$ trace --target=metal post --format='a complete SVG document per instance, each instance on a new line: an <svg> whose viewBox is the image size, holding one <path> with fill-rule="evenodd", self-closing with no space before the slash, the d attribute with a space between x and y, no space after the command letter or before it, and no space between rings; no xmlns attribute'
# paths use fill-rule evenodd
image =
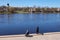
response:
<svg viewBox="0 0 60 40"><path fill-rule="evenodd" d="M25 34L25 36L29 36L29 31L27 30Z"/></svg>
<svg viewBox="0 0 60 40"><path fill-rule="evenodd" d="M37 26L36 30L36 34L39 34L39 26Z"/></svg>

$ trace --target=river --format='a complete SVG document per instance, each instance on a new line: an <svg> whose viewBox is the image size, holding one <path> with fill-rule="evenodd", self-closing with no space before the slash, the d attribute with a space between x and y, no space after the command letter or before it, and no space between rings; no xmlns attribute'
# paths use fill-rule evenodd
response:
<svg viewBox="0 0 60 40"><path fill-rule="evenodd" d="M40 33L53 32L60 32L60 14L58 13L54 13L42 14L44 13L34 14L35 13L29 14L30 13L26 14L11 14L7 15L7 14L0 15L0 35L6 35L19 34L25 34L26 30L29 30L30 33L35 33L36 31L36 27L39 26L39 29Z"/></svg>

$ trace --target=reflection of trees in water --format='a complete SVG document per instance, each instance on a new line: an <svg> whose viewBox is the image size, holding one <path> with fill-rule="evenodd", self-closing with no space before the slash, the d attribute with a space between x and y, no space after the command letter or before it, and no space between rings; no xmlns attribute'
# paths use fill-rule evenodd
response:
<svg viewBox="0 0 60 40"><path fill-rule="evenodd" d="M0 23L10 23L13 15L11 14L2 14L4 15L0 15Z"/></svg>
<svg viewBox="0 0 60 40"><path fill-rule="evenodd" d="M59 20L60 18L60 13L58 13L57 16L57 20Z"/></svg>
<svg viewBox="0 0 60 40"><path fill-rule="evenodd" d="M7 17L8 23L11 23L11 19L12 20L14 15L12 14L7 14Z"/></svg>
<svg viewBox="0 0 60 40"><path fill-rule="evenodd" d="M4 13L3 15L0 15L0 23L7 23L7 19L6 21L7 17Z"/></svg>

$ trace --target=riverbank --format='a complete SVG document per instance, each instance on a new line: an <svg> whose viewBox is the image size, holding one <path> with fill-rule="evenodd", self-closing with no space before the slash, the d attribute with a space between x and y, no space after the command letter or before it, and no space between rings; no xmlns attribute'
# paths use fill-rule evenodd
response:
<svg viewBox="0 0 60 40"><path fill-rule="evenodd" d="M30 13L37 14L56 14L60 13L60 12L29 12L19 11L16 11L12 12L0 12L0 14L16 14L14 13L19 14L32 14Z"/></svg>
<svg viewBox="0 0 60 40"><path fill-rule="evenodd" d="M34 36L32 37L25 37L25 34L17 35L12 35L0 36L0 40L60 40L60 32L54 32L50 33L44 33L44 35L38 34L39 35L35 34L30 34Z"/></svg>
<svg viewBox="0 0 60 40"><path fill-rule="evenodd" d="M16 11L12 12L0 12L0 14L16 14L14 13L19 14L31 14L29 13L38 14L56 14L60 13L60 12L29 12L19 11Z"/></svg>

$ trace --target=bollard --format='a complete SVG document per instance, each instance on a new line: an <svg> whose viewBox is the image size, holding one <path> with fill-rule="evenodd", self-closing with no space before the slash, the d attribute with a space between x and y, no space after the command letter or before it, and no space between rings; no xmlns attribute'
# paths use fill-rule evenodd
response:
<svg viewBox="0 0 60 40"><path fill-rule="evenodd" d="M25 34L26 37L33 37L33 35L29 35L29 31L27 30Z"/></svg>
<svg viewBox="0 0 60 40"><path fill-rule="evenodd" d="M36 30L36 34L39 34L39 26L37 26Z"/></svg>
<svg viewBox="0 0 60 40"><path fill-rule="evenodd" d="M25 34L25 36L29 36L29 31L27 30Z"/></svg>

